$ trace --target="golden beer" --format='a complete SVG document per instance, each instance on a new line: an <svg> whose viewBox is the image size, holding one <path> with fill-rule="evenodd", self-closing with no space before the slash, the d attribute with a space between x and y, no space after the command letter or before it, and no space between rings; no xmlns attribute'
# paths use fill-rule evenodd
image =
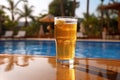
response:
<svg viewBox="0 0 120 80"><path fill-rule="evenodd" d="M68 18L66 19L67 18L63 19L65 18L60 19L62 18L58 19L60 18L56 19L55 17L55 31L56 45L56 55L58 60L72 60L74 58L75 54L76 40L77 26L77 20L76 19L72 19L72 20Z"/></svg>

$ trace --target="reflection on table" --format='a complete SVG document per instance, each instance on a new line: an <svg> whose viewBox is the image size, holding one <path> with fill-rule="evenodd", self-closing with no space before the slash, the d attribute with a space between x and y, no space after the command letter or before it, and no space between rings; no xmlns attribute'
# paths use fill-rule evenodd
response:
<svg viewBox="0 0 120 80"><path fill-rule="evenodd" d="M64 65L64 66L58 63L56 63L55 57L46 57L34 56L26 55L28 56L22 55L17 55L1 54L0 57L0 80L35 80L120 80L120 62L119 60L115 60L99 59L89 59L85 58L75 59L75 63L74 68L69 68L69 67Z"/></svg>

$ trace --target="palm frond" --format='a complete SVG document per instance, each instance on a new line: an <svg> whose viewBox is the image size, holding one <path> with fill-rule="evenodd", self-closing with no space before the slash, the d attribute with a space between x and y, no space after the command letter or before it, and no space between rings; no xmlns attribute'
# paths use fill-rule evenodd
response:
<svg viewBox="0 0 120 80"><path fill-rule="evenodd" d="M12 11L14 8L14 1L12 0L7 0L10 8Z"/></svg>
<svg viewBox="0 0 120 80"><path fill-rule="evenodd" d="M35 17L32 15L30 15L29 18L30 18L34 21L35 21Z"/></svg>
<svg viewBox="0 0 120 80"><path fill-rule="evenodd" d="M25 16L21 15L18 15L20 16L17 18L17 22L18 21Z"/></svg>
<svg viewBox="0 0 120 80"><path fill-rule="evenodd" d="M16 13L20 15L24 13L21 9L17 8L15 9Z"/></svg>

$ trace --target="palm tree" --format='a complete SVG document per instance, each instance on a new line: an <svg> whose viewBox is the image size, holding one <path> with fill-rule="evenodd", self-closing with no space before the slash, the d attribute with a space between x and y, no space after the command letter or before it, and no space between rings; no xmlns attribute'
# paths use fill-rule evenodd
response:
<svg viewBox="0 0 120 80"><path fill-rule="evenodd" d="M0 34L2 34L2 30L4 19L4 14L5 14L3 10L2 6L0 6Z"/></svg>
<svg viewBox="0 0 120 80"><path fill-rule="evenodd" d="M87 4L86 15L86 22L87 20L86 26L89 26L89 21L88 23L89 15L89 0L87 0Z"/></svg>
<svg viewBox="0 0 120 80"><path fill-rule="evenodd" d="M73 3L73 9L72 13L73 11L72 16L75 16L75 12L76 4L76 0L74 0Z"/></svg>
<svg viewBox="0 0 120 80"><path fill-rule="evenodd" d="M4 8L10 11L12 20L14 22L15 21L14 17L16 14L18 4L22 1L25 2L27 2L27 0L18 0L16 3L12 0L7 0L9 4L9 7L4 6Z"/></svg>
<svg viewBox="0 0 120 80"><path fill-rule="evenodd" d="M25 22L24 26L28 26L28 18L31 18L34 22L34 16L32 15L33 9L32 10L33 6L30 6L29 8L28 4L24 4L23 9L23 11L19 9L19 15L20 15L18 19L18 20L22 18L25 18Z"/></svg>
<svg viewBox="0 0 120 80"><path fill-rule="evenodd" d="M2 6L0 6L0 28L3 20L3 17L5 13L3 10Z"/></svg>
<svg viewBox="0 0 120 80"><path fill-rule="evenodd" d="M89 0L87 0L87 19L89 16Z"/></svg>
<svg viewBox="0 0 120 80"><path fill-rule="evenodd" d="M102 5L104 1L105 0L101 0Z"/></svg>
<svg viewBox="0 0 120 80"><path fill-rule="evenodd" d="M61 16L64 16L64 5L63 0L60 0L60 3L61 7L60 5L61 12Z"/></svg>
<svg viewBox="0 0 120 80"><path fill-rule="evenodd" d="M103 18L103 14L104 12L105 11L101 10L101 25L103 28L103 22L104 22ZM103 4L104 0L101 0L101 7Z"/></svg>

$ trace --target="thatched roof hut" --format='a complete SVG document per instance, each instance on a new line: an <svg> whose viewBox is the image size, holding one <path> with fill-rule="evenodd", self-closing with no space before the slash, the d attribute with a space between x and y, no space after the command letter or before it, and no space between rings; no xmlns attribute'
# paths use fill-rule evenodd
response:
<svg viewBox="0 0 120 80"><path fill-rule="evenodd" d="M101 10L105 10L110 9L119 11L118 12L118 30L120 34L120 2L116 2L106 5L102 5L99 7Z"/></svg>

